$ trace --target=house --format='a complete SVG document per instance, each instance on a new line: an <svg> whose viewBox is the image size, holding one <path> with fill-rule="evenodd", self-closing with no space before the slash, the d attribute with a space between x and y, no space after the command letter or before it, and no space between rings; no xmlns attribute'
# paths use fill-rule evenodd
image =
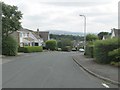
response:
<svg viewBox="0 0 120 90"><path fill-rule="evenodd" d="M11 35L16 39L16 40L18 43L20 47L27 46L41 46L43 44L43 40L42 37L41 37L33 31L28 29L27 29L22 28L18 30Z"/></svg>
<svg viewBox="0 0 120 90"><path fill-rule="evenodd" d="M110 38L110 35L104 35L102 39L102 40L106 40L106 39Z"/></svg>
<svg viewBox="0 0 120 90"><path fill-rule="evenodd" d="M35 31L36 34L43 38L44 43L45 42L50 39L49 35L49 31L39 31L39 30L38 28L36 33Z"/></svg>
<svg viewBox="0 0 120 90"><path fill-rule="evenodd" d="M120 29L117 29L113 28L111 32L111 38L118 37L120 37Z"/></svg>

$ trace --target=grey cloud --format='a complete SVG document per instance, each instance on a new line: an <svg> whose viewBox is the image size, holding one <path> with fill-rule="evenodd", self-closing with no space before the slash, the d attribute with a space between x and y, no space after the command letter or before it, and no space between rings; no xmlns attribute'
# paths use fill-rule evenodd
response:
<svg viewBox="0 0 120 90"><path fill-rule="evenodd" d="M102 4L102 5L107 3L109 2L104 3L106 2L43 2L41 3L52 5L60 6L73 7L84 7L93 6L97 6Z"/></svg>
<svg viewBox="0 0 120 90"><path fill-rule="evenodd" d="M106 17L95 17L97 18L92 21L98 23L111 24L117 24L118 23L118 19L117 15L109 15Z"/></svg>

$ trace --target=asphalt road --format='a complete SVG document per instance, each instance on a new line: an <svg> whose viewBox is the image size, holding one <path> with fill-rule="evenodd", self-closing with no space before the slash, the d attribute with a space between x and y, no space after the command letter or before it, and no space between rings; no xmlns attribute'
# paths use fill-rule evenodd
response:
<svg viewBox="0 0 120 90"><path fill-rule="evenodd" d="M5 88L106 88L104 84L105 82L102 81L90 75L79 67L72 59L72 55L79 54L75 52L42 52L44 53L39 53L27 54L15 57L9 57L3 58L3 61L9 61L2 64L2 87ZM113 87L115 86L110 86Z"/></svg>

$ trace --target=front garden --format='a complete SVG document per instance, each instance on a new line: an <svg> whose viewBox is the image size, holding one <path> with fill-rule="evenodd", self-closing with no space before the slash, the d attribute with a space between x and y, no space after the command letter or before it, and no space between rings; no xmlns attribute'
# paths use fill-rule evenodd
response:
<svg viewBox="0 0 120 90"><path fill-rule="evenodd" d="M89 42L86 47L85 54L87 56L93 58L95 58L96 62L103 64L110 64L116 66L120 66L120 48L119 41L120 43L120 38L114 38L112 39L102 40L98 40L94 42Z"/></svg>

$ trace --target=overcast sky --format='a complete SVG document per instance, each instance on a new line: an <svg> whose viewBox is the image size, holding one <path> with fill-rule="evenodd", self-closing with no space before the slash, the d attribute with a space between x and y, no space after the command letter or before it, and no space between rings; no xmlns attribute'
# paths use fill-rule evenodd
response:
<svg viewBox="0 0 120 90"><path fill-rule="evenodd" d="M85 15L87 18L87 32L90 33L98 33L102 31L106 31L110 32L112 28L118 28L118 4L119 0L3 0L5 3L18 6L19 10L23 13L22 26L25 28L31 29L35 31L38 27L41 31L52 30L62 30L76 32L83 32L84 28L84 18L79 16L81 14Z"/></svg>

